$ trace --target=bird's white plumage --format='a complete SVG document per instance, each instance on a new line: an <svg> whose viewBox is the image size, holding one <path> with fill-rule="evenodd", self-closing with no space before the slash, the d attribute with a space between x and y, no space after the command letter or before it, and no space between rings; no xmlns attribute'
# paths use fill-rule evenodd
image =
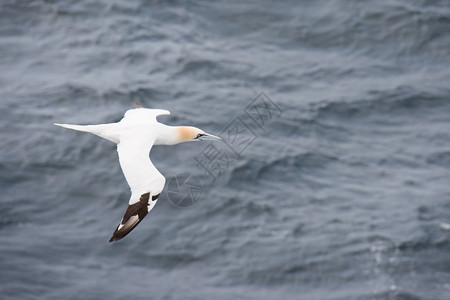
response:
<svg viewBox="0 0 450 300"><path fill-rule="evenodd" d="M152 195L160 194L165 184L165 178L156 168L151 161L149 157L149 153L164 125L158 123L156 117L160 115L170 115L169 111L161 109L154 109L138 108L127 111L121 121L117 123L93 125L83 125L55 124L65 128L92 133L116 143L121 167L132 193L128 204L133 204L139 201L141 195L148 192ZM153 207L154 203L150 206Z"/></svg>
<svg viewBox="0 0 450 300"><path fill-rule="evenodd" d="M119 160L121 167L132 193L129 204L133 204L139 201L141 195L148 192L152 195L160 194L165 184L165 178L156 168L150 160L149 155L157 137L159 124L155 118L160 115L169 115L170 111L159 109L151 109L139 108L126 111L123 119L118 123L120 127L119 132L119 142L117 146L117 150L119 155ZM148 130L152 128L155 130Z"/></svg>
<svg viewBox="0 0 450 300"><path fill-rule="evenodd" d="M131 191L129 205L121 221L112 236L109 242L121 239L137 226L156 203L165 183L165 178L156 168L151 161L149 155L153 145L172 145L186 141L220 139L220 138L206 133L197 128L191 127L172 127L157 122L157 116L170 114L168 110L157 109L135 108L127 111L121 121L117 123L88 125L54 124L65 128L92 133L117 144L117 148L120 165Z"/></svg>
<svg viewBox="0 0 450 300"><path fill-rule="evenodd" d="M170 115L170 114L169 110L157 109L135 108L137 109L131 109L127 111L126 112L123 119L122 118L121 122L127 121L125 122L138 122L142 121L149 122L154 121L152 122L157 122L156 117L160 115Z"/></svg>
<svg viewBox="0 0 450 300"><path fill-rule="evenodd" d="M133 204L137 202L142 194L149 192L152 196L161 193L165 183L165 178L156 168L151 161L149 157L149 153L153 144L155 139L140 139L139 137L127 136L121 136L121 140L117 147L118 154L121 167L132 193L129 204Z"/></svg>
<svg viewBox="0 0 450 300"><path fill-rule="evenodd" d="M119 124L117 123L104 124L94 125L81 125L63 124L55 123L55 125L69 129L85 132L91 133L106 139L117 144L119 141Z"/></svg>

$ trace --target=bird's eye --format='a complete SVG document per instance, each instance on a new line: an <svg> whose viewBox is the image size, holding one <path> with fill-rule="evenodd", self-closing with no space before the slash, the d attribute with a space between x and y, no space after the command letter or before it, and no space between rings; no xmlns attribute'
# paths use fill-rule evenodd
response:
<svg viewBox="0 0 450 300"><path fill-rule="evenodd" d="M197 139L205 135L206 134L198 134L195 139Z"/></svg>

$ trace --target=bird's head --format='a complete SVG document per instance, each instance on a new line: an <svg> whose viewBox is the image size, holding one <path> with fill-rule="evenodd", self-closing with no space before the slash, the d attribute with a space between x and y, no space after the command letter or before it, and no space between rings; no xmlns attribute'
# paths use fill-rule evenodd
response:
<svg viewBox="0 0 450 300"><path fill-rule="evenodd" d="M220 140L221 138L204 132L204 131L198 128L189 126L181 126L177 128L180 141L183 142L195 141L210 140Z"/></svg>

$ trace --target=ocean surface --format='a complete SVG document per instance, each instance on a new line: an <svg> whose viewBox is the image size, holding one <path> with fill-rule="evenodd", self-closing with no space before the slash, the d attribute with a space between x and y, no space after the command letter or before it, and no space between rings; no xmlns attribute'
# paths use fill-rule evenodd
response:
<svg viewBox="0 0 450 300"><path fill-rule="evenodd" d="M0 1L0 299L306 299L330 300L375 299L450 300L450 2L437 0L329 1L131 1L127 0L45 1ZM131 234L116 243L107 243L128 205L129 189L120 169L115 144L95 136L55 127L52 123L94 124L120 121L125 111L133 107L133 101L145 107L168 109L172 115L159 117L160 122L172 125L193 125L225 139L218 143L187 143L171 147L157 146L152 151L152 161L167 179L166 188L153 210Z"/></svg>

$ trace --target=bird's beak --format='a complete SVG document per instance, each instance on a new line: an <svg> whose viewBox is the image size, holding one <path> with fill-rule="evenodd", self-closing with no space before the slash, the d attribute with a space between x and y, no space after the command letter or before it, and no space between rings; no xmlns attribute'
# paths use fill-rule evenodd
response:
<svg viewBox="0 0 450 300"><path fill-rule="evenodd" d="M203 140L221 140L221 138L220 137L205 133L200 139Z"/></svg>

